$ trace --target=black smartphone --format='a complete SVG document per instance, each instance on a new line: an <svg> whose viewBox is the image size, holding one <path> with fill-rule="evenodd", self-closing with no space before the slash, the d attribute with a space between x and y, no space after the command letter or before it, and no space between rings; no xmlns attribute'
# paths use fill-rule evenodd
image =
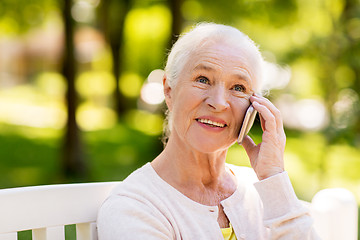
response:
<svg viewBox="0 0 360 240"><path fill-rule="evenodd" d="M246 112L240 131L237 141L239 145L241 145L245 136L247 135L251 128L254 122L257 112L253 107L254 106L250 105Z"/></svg>

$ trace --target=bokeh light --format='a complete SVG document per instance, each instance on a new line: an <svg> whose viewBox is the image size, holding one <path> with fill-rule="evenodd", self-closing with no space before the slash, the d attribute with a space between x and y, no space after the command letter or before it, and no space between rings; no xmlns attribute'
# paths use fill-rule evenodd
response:
<svg viewBox="0 0 360 240"><path fill-rule="evenodd" d="M328 122L326 109L323 103L317 100L313 99L304 99L295 103L293 107L294 118L298 118L299 127L305 130L319 130L325 127L326 127L327 122Z"/></svg>
<svg viewBox="0 0 360 240"><path fill-rule="evenodd" d="M161 103L163 102L165 98L163 92L163 85L159 83L155 82L150 82L143 85L141 92L141 96L142 100L148 104L156 105Z"/></svg>
<svg viewBox="0 0 360 240"><path fill-rule="evenodd" d="M142 78L138 74L127 72L129 73L125 73L121 76L119 86L121 92L126 96L132 98L139 96L140 91L142 83Z"/></svg>
<svg viewBox="0 0 360 240"><path fill-rule="evenodd" d="M263 77L264 81L263 82L263 86L264 90L277 89L282 89L286 87L290 80L291 76L291 70L289 66L286 66L282 67L274 63L268 62L265 61L263 65L264 69Z"/></svg>
<svg viewBox="0 0 360 240"><path fill-rule="evenodd" d="M115 84L113 75L111 73L104 71L88 71L90 72L85 72L80 75L77 79L76 84L76 88L77 90L80 94L81 95L85 97L90 97L96 95L106 95L104 96L111 94L115 89Z"/></svg>
<svg viewBox="0 0 360 240"><path fill-rule="evenodd" d="M309 131L318 131L326 127L329 122L329 116L326 109L324 103L319 100L315 99L305 99L297 100L291 95L284 94L284 95L277 99L276 104L281 112L283 117L284 125L287 127L300 130Z"/></svg>
<svg viewBox="0 0 360 240"><path fill-rule="evenodd" d="M81 129L85 130L86 131L92 131L102 129L107 129L112 127L116 124L117 120L117 117L115 112L111 109L97 106L91 103L84 103L79 106L77 113L77 121Z"/></svg>
<svg viewBox="0 0 360 240"><path fill-rule="evenodd" d="M126 117L126 121L128 125L137 130L149 135L158 135L162 132L163 126L163 119L161 115L159 114L155 114L140 110L132 110L127 113Z"/></svg>
<svg viewBox="0 0 360 240"><path fill-rule="evenodd" d="M95 7L98 5L99 1L93 1L81 0L77 0L73 6L71 12L72 12L72 16L76 21L81 22L85 22L83 23L94 21L95 17Z"/></svg>

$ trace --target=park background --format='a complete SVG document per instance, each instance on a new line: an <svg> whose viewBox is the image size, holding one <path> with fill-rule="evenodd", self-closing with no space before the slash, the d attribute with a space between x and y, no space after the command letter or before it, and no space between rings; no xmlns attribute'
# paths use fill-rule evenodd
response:
<svg viewBox="0 0 360 240"><path fill-rule="evenodd" d="M118 181L123 179L131 172L154 158L162 149L161 139L164 119L164 107L161 90L161 74L168 51L178 35L200 21L228 24L239 29L248 35L258 44L268 64L267 86L272 89L266 95L282 111L287 138L285 165L298 196L308 201L322 188L343 187L353 192L360 202L360 41L360 2L356 0L106 0L2 0L0 4L0 188L76 182ZM249 166L248 159L242 147L235 145L229 149L227 161L234 164ZM261 141L261 132L258 119L250 134L257 142Z"/></svg>

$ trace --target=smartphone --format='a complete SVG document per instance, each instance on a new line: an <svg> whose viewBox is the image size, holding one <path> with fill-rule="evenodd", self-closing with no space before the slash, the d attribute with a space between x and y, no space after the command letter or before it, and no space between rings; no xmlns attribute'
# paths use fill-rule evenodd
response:
<svg viewBox="0 0 360 240"><path fill-rule="evenodd" d="M238 142L239 145L241 145L245 136L246 135L247 135L251 128L254 122L257 112L253 107L254 106L250 105L246 112L240 131L237 142Z"/></svg>

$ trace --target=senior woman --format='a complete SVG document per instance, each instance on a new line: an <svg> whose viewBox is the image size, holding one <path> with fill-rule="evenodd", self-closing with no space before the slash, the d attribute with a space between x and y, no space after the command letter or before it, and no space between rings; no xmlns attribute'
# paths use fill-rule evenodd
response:
<svg viewBox="0 0 360 240"><path fill-rule="evenodd" d="M280 113L272 103L260 95L261 89L263 60L259 51L253 42L245 35L233 27L210 23L201 23L179 38L169 54L163 81L165 98L169 113L168 120L169 136L164 150L152 161L134 172L118 185L101 207L98 217L98 230L99 240L131 239L144 239L148 240L163 239L191 240L232 239L317 239L312 227L312 220L307 210L296 197L287 174L284 170L283 156L286 138ZM227 150L235 143L246 111L250 104L259 112L263 131L261 143L256 145L249 135L245 137L242 144L249 157L253 169L225 164Z"/></svg>

